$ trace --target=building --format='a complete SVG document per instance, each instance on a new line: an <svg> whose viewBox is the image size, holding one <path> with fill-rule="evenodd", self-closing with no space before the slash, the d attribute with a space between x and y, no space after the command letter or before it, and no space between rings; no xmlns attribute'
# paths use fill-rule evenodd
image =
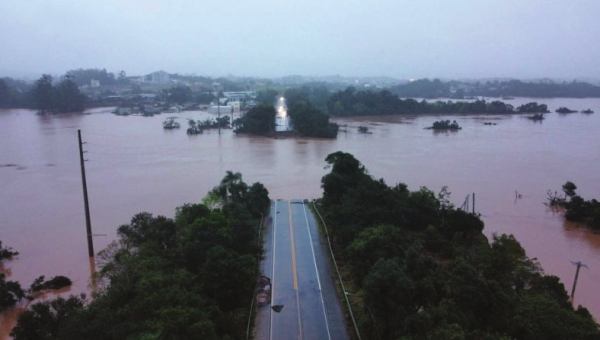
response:
<svg viewBox="0 0 600 340"><path fill-rule="evenodd" d="M228 92L224 92L223 95L229 100L237 101L238 100L242 100L250 98L254 98L256 97L256 93L252 91L232 91Z"/></svg>
<svg viewBox="0 0 600 340"><path fill-rule="evenodd" d="M219 105L219 106L214 105L210 107L209 107L208 111L209 113L218 114L216 113L225 114L229 114L233 113L233 109L231 106L227 105L223 106Z"/></svg>
<svg viewBox="0 0 600 340"><path fill-rule="evenodd" d="M100 87L100 81L95 79L91 79L90 84L91 87L94 88Z"/></svg>
<svg viewBox="0 0 600 340"><path fill-rule="evenodd" d="M241 102L239 101L230 101L226 104L229 106L234 110L232 111L240 111L241 106Z"/></svg>
<svg viewBox="0 0 600 340"><path fill-rule="evenodd" d="M170 79L170 77L168 73L164 71L161 70L161 71L154 72L150 74L151 80L153 83L162 84L169 83Z"/></svg>

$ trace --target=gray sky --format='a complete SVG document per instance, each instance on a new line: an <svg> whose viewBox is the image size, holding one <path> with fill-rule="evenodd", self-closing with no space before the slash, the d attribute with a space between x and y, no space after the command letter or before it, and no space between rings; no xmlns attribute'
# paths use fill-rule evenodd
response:
<svg viewBox="0 0 600 340"><path fill-rule="evenodd" d="M195 73L201 75L281 76L291 74L365 76L469 78L498 77L536 78L541 77L567 78L584 77L600 78L600 0L594 0L348 0L94 0L0 0L0 75L25 75L36 77L43 72L61 74L72 68L101 67L114 72L123 69L130 75L147 73L160 69L175 73Z"/></svg>

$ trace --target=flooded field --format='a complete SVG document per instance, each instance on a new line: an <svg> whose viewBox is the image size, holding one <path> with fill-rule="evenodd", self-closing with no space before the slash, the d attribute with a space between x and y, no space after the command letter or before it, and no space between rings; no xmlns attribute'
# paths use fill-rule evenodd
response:
<svg viewBox="0 0 600 340"><path fill-rule="evenodd" d="M547 273L560 276L570 292L576 270L570 261L583 261L589 268L580 271L576 302L589 308L595 318L600 319L600 295L596 292L600 278L600 236L586 229L565 223L562 215L549 211L544 205L547 190L559 190L567 180L573 181L584 198L600 197L600 99L537 99L553 111L561 105L578 110L591 108L596 114L548 114L545 121L535 123L521 115L390 116L336 120L343 125L337 140L275 139L235 135L231 130L213 130L194 136L186 135L187 118L204 119L211 115L201 112L188 112L150 117L113 115L106 109L91 110L92 114L46 117L27 110L0 110L0 241L22 253L16 258L5 262L0 270L27 288L37 276L65 275L73 279L74 285L61 295L89 292L90 264L88 260L77 137L80 128L84 139L92 224L96 252L116 238L116 227L128 222L135 213L145 211L173 217L175 207L190 202L199 202L229 169L241 172L246 182L260 181L267 187L272 198L312 198L321 196L320 179L326 172L324 158L330 153L340 150L354 154L375 177L382 177L390 184L404 181L413 191L424 185L438 192L446 184L452 193L452 201L460 206L468 194L476 192L476 208L486 223L485 232L488 236L495 232L514 234L526 249L529 256L538 258ZM457 132L435 132L423 129L439 118L455 120L464 128ZM11 311L0 317L0 339L6 338L17 312ZM161 123L169 116L177 116L182 129L164 130ZM366 125L373 134L359 134L356 128ZM510 102L514 105L534 100L519 98ZM515 190L522 194L521 199L515 198ZM483 125L491 121L498 125Z"/></svg>

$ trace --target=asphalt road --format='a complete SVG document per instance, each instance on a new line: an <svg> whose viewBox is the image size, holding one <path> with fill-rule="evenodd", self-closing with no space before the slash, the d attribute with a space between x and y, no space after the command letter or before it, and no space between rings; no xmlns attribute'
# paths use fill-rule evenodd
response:
<svg viewBox="0 0 600 340"><path fill-rule="evenodd" d="M265 257L261 265L262 274L271 278L272 289L271 304L259 308L256 323L255 339L283 340L292 339L323 339L327 340L338 339L349 339L341 307L337 298L332 274L327 255L327 245L319 234L316 220L307 206L299 199L289 201L276 201L272 203L271 214L264 237ZM276 305L282 305L283 309L279 313L270 308Z"/></svg>

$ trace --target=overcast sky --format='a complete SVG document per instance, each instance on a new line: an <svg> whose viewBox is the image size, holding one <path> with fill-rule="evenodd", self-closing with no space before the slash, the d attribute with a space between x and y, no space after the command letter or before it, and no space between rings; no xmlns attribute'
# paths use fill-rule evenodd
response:
<svg viewBox="0 0 600 340"><path fill-rule="evenodd" d="M293 74L306 75L383 76L401 78L443 77L450 78L513 77L522 78L600 78L600 0L279 0L94 0L0 0L0 75L37 77L41 73L63 74L67 69L96 67L115 72L124 69L129 75L144 74L161 69L174 73L195 73L199 75L281 76Z"/></svg>

